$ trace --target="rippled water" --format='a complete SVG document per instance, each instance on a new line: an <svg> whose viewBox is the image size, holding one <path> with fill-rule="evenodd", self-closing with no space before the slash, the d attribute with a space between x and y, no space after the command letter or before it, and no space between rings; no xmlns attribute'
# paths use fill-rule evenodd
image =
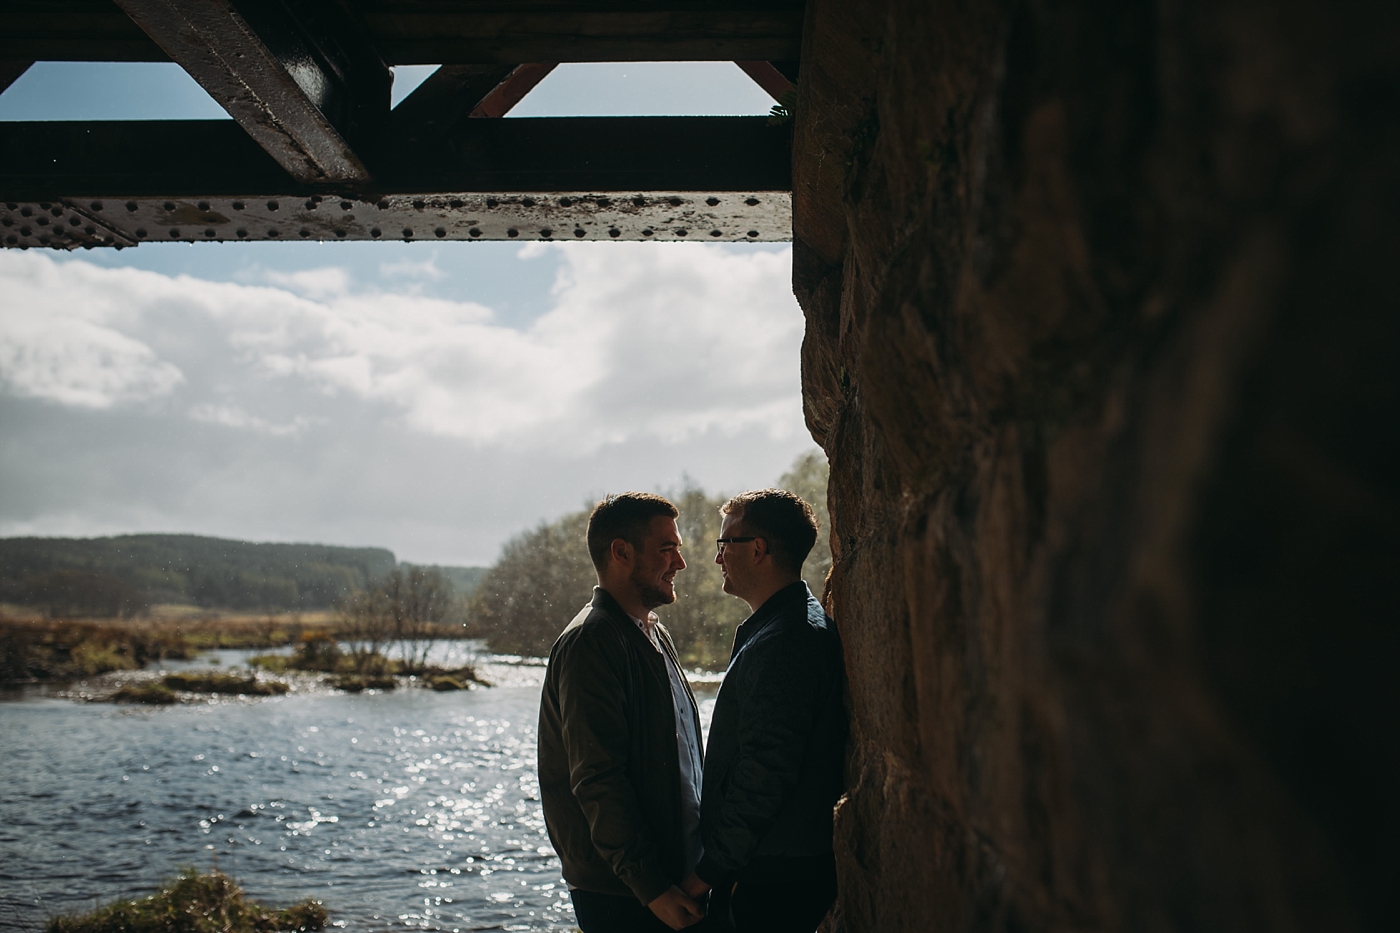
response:
<svg viewBox="0 0 1400 933"><path fill-rule="evenodd" d="M84 909L117 897L148 893L182 866L217 867L235 876L253 898L278 906L312 895L324 901L336 926L348 929L551 930L573 927L572 909L543 825L535 767L535 728L542 668L488 662L482 670L503 687L444 693L415 689L359 696L317 691L264 699L231 699L165 708L122 707L32 695L0 705L0 929L37 929L52 914ZM707 720L712 701L701 704Z"/></svg>

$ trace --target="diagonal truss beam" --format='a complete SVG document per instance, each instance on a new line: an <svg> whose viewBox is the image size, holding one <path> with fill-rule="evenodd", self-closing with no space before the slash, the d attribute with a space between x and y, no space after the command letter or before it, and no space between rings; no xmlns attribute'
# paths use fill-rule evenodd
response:
<svg viewBox="0 0 1400 933"><path fill-rule="evenodd" d="M735 61L734 63L775 100L781 102L784 96L795 90L794 82L790 79L772 63L765 61Z"/></svg>
<svg viewBox="0 0 1400 933"><path fill-rule="evenodd" d="M291 4L261 0L115 0L137 25L204 88L270 156L299 183L311 185L367 185L373 180L368 164L388 113L391 74L375 52L354 33L342 11L325 0L303 0Z"/></svg>
<svg viewBox="0 0 1400 933"><path fill-rule="evenodd" d="M15 61L6 61L0 60L0 94L7 89L35 63L27 60Z"/></svg>
<svg viewBox="0 0 1400 933"><path fill-rule="evenodd" d="M442 137L452 130L463 118L502 117L556 67L556 63L530 63L518 65L446 65L439 68L394 108L391 116L395 138L413 140L428 140Z"/></svg>

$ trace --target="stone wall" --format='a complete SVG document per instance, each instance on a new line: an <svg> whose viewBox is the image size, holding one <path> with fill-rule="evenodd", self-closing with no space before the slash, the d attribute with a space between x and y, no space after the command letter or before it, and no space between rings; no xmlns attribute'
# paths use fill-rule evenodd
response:
<svg viewBox="0 0 1400 933"><path fill-rule="evenodd" d="M802 364L808 425L831 459L834 569L826 595L845 637L853 718L849 795L837 811L841 900L829 925L850 930L1353 930L1389 927L1397 865L1397 643L1400 567L1400 4L1272 0L963 2L810 0L795 122L795 286L809 323Z"/></svg>

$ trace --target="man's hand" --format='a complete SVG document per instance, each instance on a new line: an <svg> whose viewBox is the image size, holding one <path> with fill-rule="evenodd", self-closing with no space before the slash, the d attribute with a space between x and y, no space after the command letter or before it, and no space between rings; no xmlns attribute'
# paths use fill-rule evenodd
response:
<svg viewBox="0 0 1400 933"><path fill-rule="evenodd" d="M704 918L704 912L694 900L679 888L673 885L665 892L648 904L649 909L671 929L680 930L697 923Z"/></svg>
<svg viewBox="0 0 1400 933"><path fill-rule="evenodd" d="M681 883L681 889L692 898L697 900L711 889L711 886L700 878L694 871Z"/></svg>

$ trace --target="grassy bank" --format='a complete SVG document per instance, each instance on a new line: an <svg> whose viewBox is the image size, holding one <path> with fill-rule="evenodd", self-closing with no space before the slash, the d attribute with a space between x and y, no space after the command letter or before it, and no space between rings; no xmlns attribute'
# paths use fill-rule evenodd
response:
<svg viewBox="0 0 1400 933"><path fill-rule="evenodd" d="M328 914L321 902L309 898L285 909L268 908L246 899L243 892L231 878L217 871L203 874L187 868L179 877L168 883L156 894L143 898L117 901L88 913L59 916L50 920L46 928L47 933L290 933L321 930L326 926Z"/></svg>

